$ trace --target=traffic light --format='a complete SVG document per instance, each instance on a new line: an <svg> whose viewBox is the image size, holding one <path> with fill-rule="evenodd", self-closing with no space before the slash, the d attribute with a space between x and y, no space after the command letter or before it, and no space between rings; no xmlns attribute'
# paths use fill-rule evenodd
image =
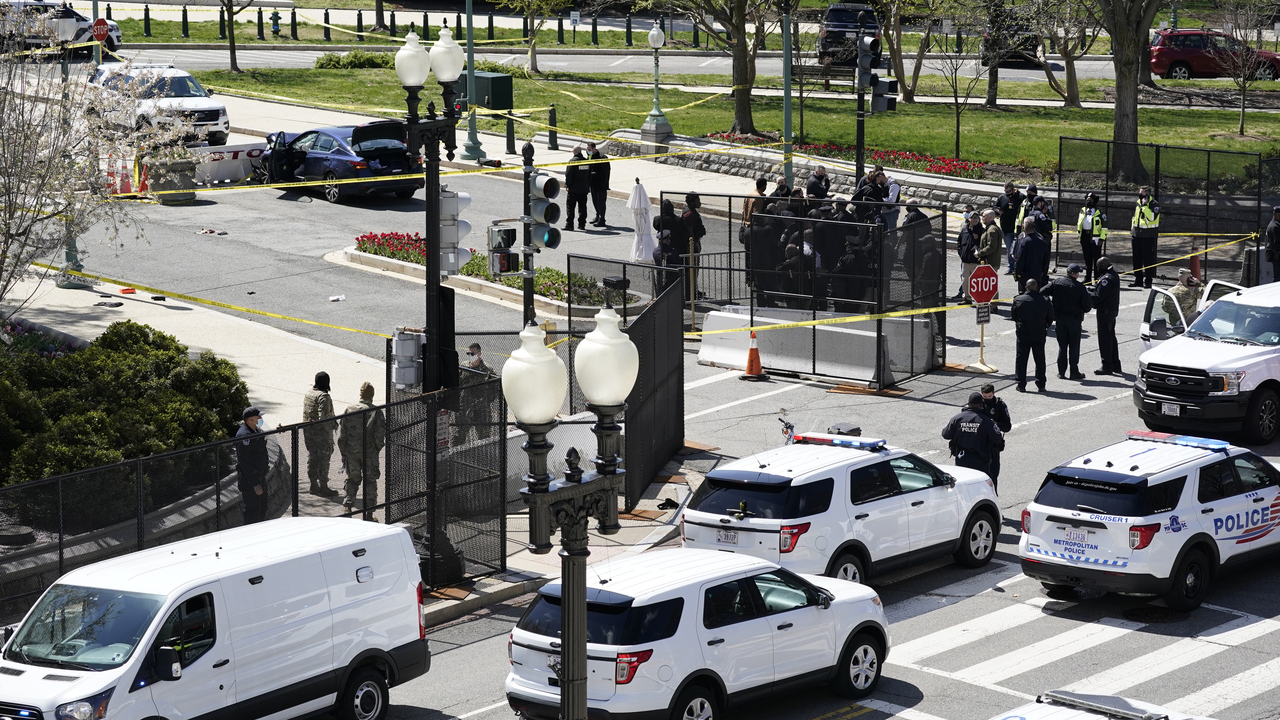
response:
<svg viewBox="0 0 1280 720"><path fill-rule="evenodd" d="M890 112L896 110L898 87L897 81L881 78L872 88L872 96L870 109L871 113L882 112Z"/></svg>
<svg viewBox="0 0 1280 720"><path fill-rule="evenodd" d="M460 213L468 207L472 199L468 193L450 191L443 185L439 195L440 237L440 267L441 275L456 275L461 267L471 259L471 253L469 249L459 247L460 240L471 233L471 224L467 221L459 218Z"/></svg>
<svg viewBox="0 0 1280 720"><path fill-rule="evenodd" d="M880 40L873 35L864 34L858 38L858 83L859 89L867 89L872 88L876 85L879 78L872 70L880 67L882 59Z"/></svg>
<svg viewBox="0 0 1280 720"><path fill-rule="evenodd" d="M516 227L495 225L488 228L489 261L490 274L495 277L502 277L518 275L522 272L521 260L522 256L520 252L511 250L517 241L518 233Z"/></svg>
<svg viewBox="0 0 1280 720"><path fill-rule="evenodd" d="M535 171L529 175L528 187L530 206L529 216L521 219L528 224L532 237L532 242L535 249L554 249L559 246L561 237L560 231L556 226L561 216L561 207L553 202L560 194L560 182L555 176Z"/></svg>

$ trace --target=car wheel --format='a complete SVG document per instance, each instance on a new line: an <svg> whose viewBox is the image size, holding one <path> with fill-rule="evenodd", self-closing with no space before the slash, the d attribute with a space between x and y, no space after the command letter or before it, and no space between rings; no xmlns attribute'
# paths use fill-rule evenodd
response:
<svg viewBox="0 0 1280 720"><path fill-rule="evenodd" d="M960 539L960 546L953 556L958 564L971 568L981 567L989 562L993 555L998 533L997 524L987 512L974 512L966 524Z"/></svg>
<svg viewBox="0 0 1280 720"><path fill-rule="evenodd" d="M104 46L107 51L113 53L117 50L119 46L117 42L109 36L104 42Z"/></svg>
<svg viewBox="0 0 1280 720"><path fill-rule="evenodd" d="M1269 63L1263 62L1257 69L1255 75L1256 79L1262 81L1274 81L1277 75L1275 66Z"/></svg>
<svg viewBox="0 0 1280 720"><path fill-rule="evenodd" d="M339 203L341 199L341 187L335 183L323 186L323 193L326 200L331 203ZM324 181L332 183L337 179L335 174L331 171L327 171L323 177Z"/></svg>
<svg viewBox="0 0 1280 720"><path fill-rule="evenodd" d="M1207 592L1212 569L1204 553L1199 550L1189 550L1172 574L1173 583L1164 596L1166 603L1171 609L1181 611L1190 611L1200 606Z"/></svg>
<svg viewBox="0 0 1280 720"><path fill-rule="evenodd" d="M395 191L395 196L398 198L403 200L412 198L416 192L416 188L412 189L407 189L399 190Z"/></svg>
<svg viewBox="0 0 1280 720"><path fill-rule="evenodd" d="M1166 79L1181 80L1187 80L1192 78L1192 74L1191 67L1185 63L1179 62L1171 65L1168 69L1165 75Z"/></svg>
<svg viewBox="0 0 1280 720"><path fill-rule="evenodd" d="M719 716L716 699L713 693L703 686L694 684L686 688L677 699L671 715L672 720L712 720Z"/></svg>
<svg viewBox="0 0 1280 720"><path fill-rule="evenodd" d="M842 696L854 699L867 697L874 691L880 679L882 650L880 644L868 633L856 633L848 641L841 657L834 685L835 691Z"/></svg>
<svg viewBox="0 0 1280 720"><path fill-rule="evenodd" d="M830 576L834 578L858 583L862 583L865 578L865 572L862 561L855 555L851 553L846 553L839 556L832 566Z"/></svg>
<svg viewBox="0 0 1280 720"><path fill-rule="evenodd" d="M1248 440L1251 444L1268 444L1276 437L1277 429L1280 425L1280 400L1272 389L1263 388L1255 392L1250 402L1245 421L1245 433Z"/></svg>
<svg viewBox="0 0 1280 720"><path fill-rule="evenodd" d="M357 668L350 678L343 693L339 698L337 710L339 716L344 720L383 720L387 714L389 693L386 679L377 671L368 667Z"/></svg>

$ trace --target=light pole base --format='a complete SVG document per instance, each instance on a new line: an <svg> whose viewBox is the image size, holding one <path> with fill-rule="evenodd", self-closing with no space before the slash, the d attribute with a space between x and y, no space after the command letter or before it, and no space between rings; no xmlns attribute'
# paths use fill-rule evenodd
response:
<svg viewBox="0 0 1280 720"><path fill-rule="evenodd" d="M462 160L475 161L486 159L487 157L478 138L476 137L474 127L469 131L469 137L464 143L463 148L459 156Z"/></svg>
<svg viewBox="0 0 1280 720"><path fill-rule="evenodd" d="M91 287L87 282L77 277L66 272L67 268L63 267L56 281L56 286L63 289L86 289ZM72 268L77 270L80 268Z"/></svg>
<svg viewBox="0 0 1280 720"><path fill-rule="evenodd" d="M640 130L643 152L647 154L667 153L666 141L674 135L672 128L665 115L656 115L650 114L641 126Z"/></svg>
<svg viewBox="0 0 1280 720"><path fill-rule="evenodd" d="M975 364L967 365L964 369L965 372L979 374L988 374L998 372L998 368L980 362Z"/></svg>

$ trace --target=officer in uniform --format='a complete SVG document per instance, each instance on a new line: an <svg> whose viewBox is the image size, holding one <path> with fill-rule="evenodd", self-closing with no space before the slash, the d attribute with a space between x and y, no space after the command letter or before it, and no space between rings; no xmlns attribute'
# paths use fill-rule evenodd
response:
<svg viewBox="0 0 1280 720"><path fill-rule="evenodd" d="M1079 371L1078 366L1083 318L1092 308L1092 299L1087 289L1078 279L1084 267L1073 262L1067 269L1067 276L1055 278L1045 289L1043 294L1051 298L1056 320L1056 336L1059 348L1057 359L1058 377L1066 380L1069 365L1071 380L1082 380L1087 377Z"/></svg>
<svg viewBox="0 0 1280 720"><path fill-rule="evenodd" d="M371 508L377 504L377 481L380 477L379 454L384 444L385 418L381 409L374 409L372 401L374 393L373 385L365 381L360 388L360 402L349 406L340 421L338 447L348 471L343 505L351 509L363 483L364 508ZM371 513L367 512L366 519L371 518Z"/></svg>
<svg viewBox="0 0 1280 720"><path fill-rule="evenodd" d="M1093 372L1096 375L1122 374L1122 370L1118 352L1118 344L1115 333L1115 325L1119 309L1120 291L1120 280L1109 259L1101 256L1096 264L1097 282L1089 288L1094 299L1093 303L1097 322L1099 350L1101 358L1101 367Z"/></svg>
<svg viewBox="0 0 1280 720"><path fill-rule="evenodd" d="M266 519L268 504L267 486L266 477L269 465L268 451L261 430L262 414L255 406L250 406L242 412L243 423L236 435L237 470L238 478L237 484L242 496L244 524L260 522Z"/></svg>
<svg viewBox="0 0 1280 720"><path fill-rule="evenodd" d="M1152 197L1149 187L1144 186L1139 189L1139 194L1131 224L1131 234L1134 274L1135 278L1129 287L1140 287L1151 288L1155 276L1156 252L1160 221L1160 209Z"/></svg>
<svg viewBox="0 0 1280 720"><path fill-rule="evenodd" d="M983 399L983 411L990 417L1002 434L1007 433L1012 429L1011 417L1007 406L1004 401L995 395L994 384L988 383L981 387L980 392ZM1000 469L1000 451L996 451L991 458L991 469L989 473L994 485L998 480Z"/></svg>
<svg viewBox="0 0 1280 720"><path fill-rule="evenodd" d="M1039 283L1034 279L1026 279L1025 292L1014 299L1011 311L1011 318L1016 324L1016 351L1015 370L1017 383L1016 388L1018 392L1026 392L1027 368L1028 356L1033 354L1036 368L1035 377L1037 389L1043 393L1046 386L1044 347L1047 337L1047 330L1054 320L1054 312L1052 304L1039 292Z"/></svg>
<svg viewBox="0 0 1280 720"><path fill-rule="evenodd" d="M951 419L942 432L942 437L950 442L951 452L959 466L978 470L991 476L991 459L1005 447L1005 441L993 420L982 411L984 401L981 393L973 392L968 399L967 407Z"/></svg>
<svg viewBox="0 0 1280 720"><path fill-rule="evenodd" d="M1080 212L1077 224L1077 230L1084 259L1085 276L1084 283L1092 282L1094 269L1097 261L1102 253L1102 243L1106 241L1107 233L1105 225L1106 216L1097 207L1098 198L1096 193L1091 192L1086 195L1085 205Z"/></svg>
<svg viewBox="0 0 1280 720"><path fill-rule="evenodd" d="M303 428L303 437L308 454L307 469L310 486L309 493L324 496L336 495L337 491L328 487L330 463L334 448L335 422L317 422ZM335 416L332 400L330 394L330 376L322 371L316 374L313 387L304 395L303 412L303 422L311 422L326 420Z"/></svg>

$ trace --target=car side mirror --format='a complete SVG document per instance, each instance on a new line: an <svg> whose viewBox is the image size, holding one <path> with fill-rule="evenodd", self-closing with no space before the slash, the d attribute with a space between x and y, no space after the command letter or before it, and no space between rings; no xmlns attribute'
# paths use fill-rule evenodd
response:
<svg viewBox="0 0 1280 720"><path fill-rule="evenodd" d="M215 93L215 91L211 89L205 88L206 92L208 96L213 96Z"/></svg>
<svg viewBox="0 0 1280 720"><path fill-rule="evenodd" d="M830 609L832 602L831 597L823 592L819 597L818 603L818 607L823 610Z"/></svg>
<svg viewBox="0 0 1280 720"><path fill-rule="evenodd" d="M181 678L182 669L177 650L171 647L162 647L156 650L155 658L156 673L161 681L175 681Z"/></svg>
<svg viewBox="0 0 1280 720"><path fill-rule="evenodd" d="M943 477L945 477L945 483L948 488L954 488L957 482L955 478L948 474Z"/></svg>
<svg viewBox="0 0 1280 720"><path fill-rule="evenodd" d="M5 626L0 637L0 647L6 645L13 635L15 631L12 626Z"/></svg>
<svg viewBox="0 0 1280 720"><path fill-rule="evenodd" d="M1159 318L1151 321L1149 325L1150 334L1153 339L1160 340L1166 340L1169 336L1167 322L1164 318Z"/></svg>

